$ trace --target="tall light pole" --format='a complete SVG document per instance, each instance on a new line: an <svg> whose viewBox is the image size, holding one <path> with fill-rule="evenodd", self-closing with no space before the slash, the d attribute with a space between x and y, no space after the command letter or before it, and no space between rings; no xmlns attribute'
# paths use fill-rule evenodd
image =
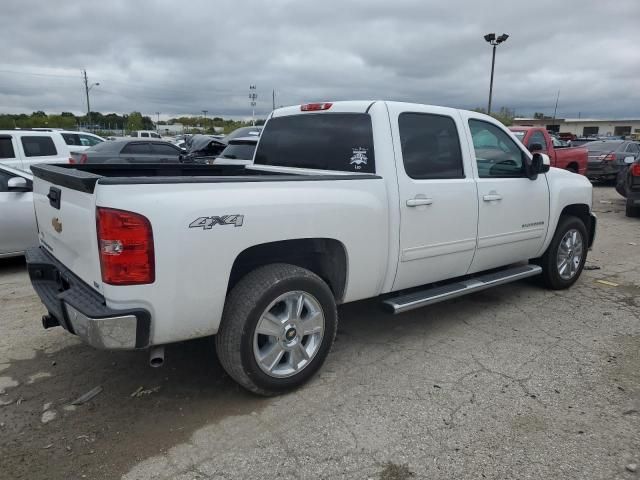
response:
<svg viewBox="0 0 640 480"><path fill-rule="evenodd" d="M159 133L159 118L160 112L155 112L157 116L156 129L156 133Z"/></svg>
<svg viewBox="0 0 640 480"><path fill-rule="evenodd" d="M206 122L208 110L202 110L203 116L204 114L204 119L203 123L205 134L206 132Z"/></svg>
<svg viewBox="0 0 640 480"><path fill-rule="evenodd" d="M252 125L255 126L255 111L256 101L258 96L256 90L256 85L250 85L249 88L250 92L249 94L250 104L252 108Z"/></svg>
<svg viewBox="0 0 640 480"><path fill-rule="evenodd" d="M89 126L91 127L91 115L89 95L89 91L95 86L99 86L101 84L97 82L96 82L90 85L89 86L86 70L83 70L83 78L85 90L87 106L87 114Z"/></svg>
<svg viewBox="0 0 640 480"><path fill-rule="evenodd" d="M490 33L484 36L484 38L493 48L490 84L489 97L487 113L491 115L492 95L493 84L495 61L496 51L497 45L498 45L504 42L508 39L509 35L505 34L504 33L496 38L495 33Z"/></svg>

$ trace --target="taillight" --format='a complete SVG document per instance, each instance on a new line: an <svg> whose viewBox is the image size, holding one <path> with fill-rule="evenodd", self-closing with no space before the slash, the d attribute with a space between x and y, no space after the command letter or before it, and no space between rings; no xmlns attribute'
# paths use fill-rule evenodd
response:
<svg viewBox="0 0 640 480"><path fill-rule="evenodd" d="M631 165L630 169L631 175L636 177L640 177L640 163L635 163Z"/></svg>
<svg viewBox="0 0 640 480"><path fill-rule="evenodd" d="M74 164L76 163L74 158L70 156L68 159L69 163L70 164Z"/></svg>
<svg viewBox="0 0 640 480"><path fill-rule="evenodd" d="M153 283L155 279L155 269L153 235L150 223L146 217L132 212L114 209L98 207L96 213L98 243L102 276L103 282L113 285L129 285Z"/></svg>
<svg viewBox="0 0 640 480"><path fill-rule="evenodd" d="M301 111L318 111L327 110L332 107L332 103L326 102L322 103L316 103L304 104L300 106Z"/></svg>
<svg viewBox="0 0 640 480"><path fill-rule="evenodd" d="M86 154L82 154L80 158L79 164L83 164L87 163L88 159L87 155Z"/></svg>
<svg viewBox="0 0 640 480"><path fill-rule="evenodd" d="M614 161L616 160L616 156L614 153L610 153L605 155L601 155L597 158L602 161Z"/></svg>

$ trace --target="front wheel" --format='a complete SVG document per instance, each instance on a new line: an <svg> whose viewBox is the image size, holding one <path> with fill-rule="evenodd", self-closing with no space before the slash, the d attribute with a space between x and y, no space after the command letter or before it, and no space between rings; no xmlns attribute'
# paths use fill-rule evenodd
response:
<svg viewBox="0 0 640 480"><path fill-rule="evenodd" d="M587 231L584 224L579 218L572 216L561 216L553 238L545 253L537 262L542 268L542 280L545 287L557 290L568 288L576 282L582 272L586 259L588 242Z"/></svg>
<svg viewBox="0 0 640 480"><path fill-rule="evenodd" d="M216 341L217 354L224 369L234 380L249 391L266 396L279 394L295 388L306 382L323 364L333 343L337 329L337 311L333 294L325 282L311 271L290 264L272 264L255 269L241 279L228 296Z"/></svg>

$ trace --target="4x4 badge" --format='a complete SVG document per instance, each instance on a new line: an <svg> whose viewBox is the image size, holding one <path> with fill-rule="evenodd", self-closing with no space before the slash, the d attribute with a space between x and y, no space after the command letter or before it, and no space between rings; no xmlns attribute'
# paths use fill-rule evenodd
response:
<svg viewBox="0 0 640 480"><path fill-rule="evenodd" d="M189 224L189 228L201 228L205 230L211 229L216 225L233 225L236 227L241 227L243 224L244 215L232 214L232 215L202 217L200 217L195 220Z"/></svg>

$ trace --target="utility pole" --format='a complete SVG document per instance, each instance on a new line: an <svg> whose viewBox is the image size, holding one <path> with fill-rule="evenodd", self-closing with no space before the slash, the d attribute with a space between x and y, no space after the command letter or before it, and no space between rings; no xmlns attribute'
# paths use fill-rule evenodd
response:
<svg viewBox="0 0 640 480"><path fill-rule="evenodd" d="M208 110L202 110L203 116L204 114L204 119L203 124L205 132L206 132L206 122Z"/></svg>
<svg viewBox="0 0 640 480"><path fill-rule="evenodd" d="M505 34L504 33L496 38L495 33L491 33L484 36L485 41L487 41L493 47L492 58L491 74L490 81L490 87L488 105L487 114L490 115L491 113L493 84L495 63L496 49L498 45L504 42L508 39L509 35Z"/></svg>
<svg viewBox="0 0 640 480"><path fill-rule="evenodd" d="M90 107L89 92L93 86L99 86L100 84L96 82L90 85L89 86L88 79L86 70L87 69L83 70L83 79L85 90L87 106L87 114L89 126L90 130L91 128L91 113Z"/></svg>
<svg viewBox="0 0 640 480"><path fill-rule="evenodd" d="M160 112L155 112L157 116L156 129L156 133L159 133L159 118Z"/></svg>
<svg viewBox="0 0 640 480"><path fill-rule="evenodd" d="M252 125L255 126L255 111L256 101L258 96L256 90L256 85L250 85L249 88L250 92L249 94L250 104L252 108Z"/></svg>
<svg viewBox="0 0 640 480"><path fill-rule="evenodd" d="M275 90L272 90L272 110L275 110L276 106L275 108Z"/></svg>
<svg viewBox="0 0 640 480"><path fill-rule="evenodd" d="M560 90L558 90L555 106L554 111L553 117L552 124L555 125L555 121L556 117L557 109L559 98Z"/></svg>

